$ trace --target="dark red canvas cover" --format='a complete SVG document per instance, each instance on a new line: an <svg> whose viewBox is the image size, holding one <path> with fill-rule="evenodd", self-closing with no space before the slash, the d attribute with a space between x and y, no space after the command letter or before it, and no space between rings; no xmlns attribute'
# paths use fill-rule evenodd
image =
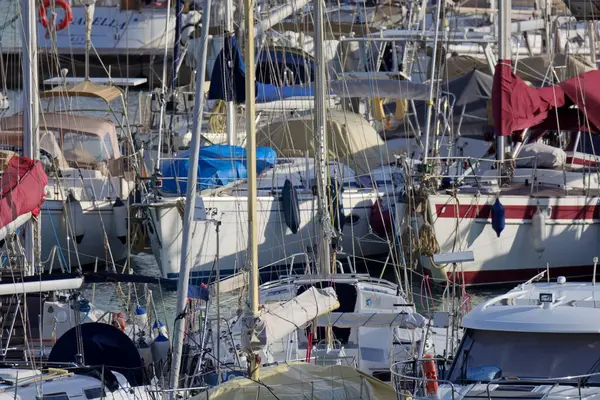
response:
<svg viewBox="0 0 600 400"><path fill-rule="evenodd" d="M44 191L48 181L47 176L40 161L36 161L28 158L18 156L14 156L9 159L8 167L0 177L0 229L18 217L31 211L34 216L37 216L44 201Z"/></svg>
<svg viewBox="0 0 600 400"><path fill-rule="evenodd" d="M509 136L514 132L529 128L537 128L549 130L581 130L591 132L600 132L600 70L590 71L553 86L538 88L530 87L520 78L512 72L511 62L506 60L500 60L496 66L492 91L492 99L494 123L497 134L504 136ZM573 109L571 105L577 105L579 109Z"/></svg>

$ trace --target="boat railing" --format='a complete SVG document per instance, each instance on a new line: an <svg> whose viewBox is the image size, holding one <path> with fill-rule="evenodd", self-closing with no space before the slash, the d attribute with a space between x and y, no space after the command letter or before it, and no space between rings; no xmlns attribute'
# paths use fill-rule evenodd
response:
<svg viewBox="0 0 600 400"><path fill-rule="evenodd" d="M463 183L467 181L474 183L479 186L493 182L518 178L519 179L530 179L532 188L537 181L538 175L537 161L534 156L513 158L502 161L475 157L455 156L447 157L430 157L429 160L438 162L444 165L447 172L443 173L436 173L426 166L420 166L421 172L425 172L430 176L440 179L450 179L453 181ZM533 160L532 167L516 167L517 161ZM478 175L478 171L497 171L497 174ZM485 164L489 165L489 168L485 168ZM459 170L462 164L462 172ZM521 171L525 173L518 173Z"/></svg>
<svg viewBox="0 0 600 400"><path fill-rule="evenodd" d="M431 382L446 386L449 390L453 400L458 393L457 385L450 381L445 379L429 378L423 375L423 362L434 362L437 370L439 362L448 362L443 358L434 358L432 357L400 361L391 365L390 370L392 375L400 384L405 385L398 390L400 398L402 398L402 392L411 394L405 394L404 398L418 398L429 399L430 397L426 392L426 385ZM581 400L589 395L582 395L582 388L587 387L587 383L590 378L600 377L600 372L595 372L586 374L546 378L533 378L503 377L491 380L487 382L478 382L486 385L485 393L487 400L492 400L497 397L493 395L494 390L493 386L510 385L536 385L540 386L545 385L553 386L568 385L577 388L577 396L573 396L571 392L565 395L562 395L548 391L541 400L549 397L567 400L577 399ZM422 376L411 375L406 372L409 368ZM406 386L413 386L406 390ZM478 396L480 399L484 396Z"/></svg>
<svg viewBox="0 0 600 400"><path fill-rule="evenodd" d="M399 361L391 365L390 371L396 383L395 384L398 394L398 399L418 398L429 399L425 389L428 383L435 383L439 385L447 385L450 389L452 400L455 400L455 396L458 392L454 384L448 380L436 378L428 378L425 376L418 376L417 374L423 375L423 362L433 362L436 367L440 363L448 363L447 359L440 357L432 357L430 358L422 358ZM415 371L415 375L410 375L407 370Z"/></svg>
<svg viewBox="0 0 600 400"><path fill-rule="evenodd" d="M581 400L588 395L583 396L581 391L582 387L586 387L586 383L590 378L600 376L600 372L593 373L560 377L542 378L533 378L503 377L489 381L486 386L486 392L488 400L492 399L490 387L494 385L513 385L517 383L521 385L545 385L558 386L565 384L572 386L576 383L578 394L576 398ZM549 397L567 399L571 400L575 397L570 394L564 395L553 393L549 390L541 400Z"/></svg>

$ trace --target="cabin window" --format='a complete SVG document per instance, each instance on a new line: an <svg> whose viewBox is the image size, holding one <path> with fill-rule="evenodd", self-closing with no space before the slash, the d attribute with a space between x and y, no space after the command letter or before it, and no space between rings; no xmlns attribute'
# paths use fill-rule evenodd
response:
<svg viewBox="0 0 600 400"><path fill-rule="evenodd" d="M108 154L110 159L114 158L114 154L112 145L111 136L108 134L107 133L104 137L104 143L107 153Z"/></svg>
<svg viewBox="0 0 600 400"><path fill-rule="evenodd" d="M591 135L587 133L581 133L577 151L588 154L600 154L600 139L595 135Z"/></svg>
<svg viewBox="0 0 600 400"><path fill-rule="evenodd" d="M504 377L514 377L524 380L546 379L589 374L599 370L598 359L600 352L600 334L594 333L551 333L517 332L477 330L469 329L466 333L449 375L452 382L457 384L475 381L487 381ZM596 379L600 384L600 379Z"/></svg>
<svg viewBox="0 0 600 400"><path fill-rule="evenodd" d="M84 393L86 397L86 399L92 400L93 399L100 399L105 397L104 393L101 387L95 387L97 388L84 389Z"/></svg>
<svg viewBox="0 0 600 400"><path fill-rule="evenodd" d="M63 136L63 152L67 161L83 163L84 164L93 164L103 162L109 160L109 154L103 142L99 136L80 133L66 132Z"/></svg>
<svg viewBox="0 0 600 400"><path fill-rule="evenodd" d="M59 393L45 394L42 396L36 396L36 400L69 400L69 399L68 395L64 392Z"/></svg>

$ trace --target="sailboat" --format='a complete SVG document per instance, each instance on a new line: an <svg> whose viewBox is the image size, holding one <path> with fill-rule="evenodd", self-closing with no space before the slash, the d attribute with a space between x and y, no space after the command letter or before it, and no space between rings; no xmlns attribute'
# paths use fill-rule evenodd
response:
<svg viewBox="0 0 600 400"><path fill-rule="evenodd" d="M65 1L43 1L39 7L38 41L41 51L48 57L51 67L40 68L42 79L53 78L52 74L64 67L74 69L75 76L82 76L85 69L87 44L91 28L93 29L92 42L95 52L92 56L91 71L92 75L100 77L123 78L137 77L146 78L148 84L155 85L160 81L152 79L156 74L160 75L165 47L173 49L177 30L181 30L181 35L185 40L189 40L201 19L202 11L195 8L193 1L178 0L172 3L167 1L115 0L69 2ZM166 55L170 61L178 55L171 51ZM188 69L186 79L190 79ZM57 16L52 20L53 13Z"/></svg>
<svg viewBox="0 0 600 400"><path fill-rule="evenodd" d="M43 247L41 258L55 262L54 254L64 269L69 270L105 262L112 268L116 262L124 260L127 254L127 201L135 186L135 178L138 173L136 155L131 146L129 124L120 122L127 119L126 96L120 88L110 85L114 80L93 78L90 74L91 29L93 25L93 6L85 7L86 17L86 28L90 34L86 36L85 73L83 78L68 77L68 70L61 71L62 76L43 82L55 86L40 93L39 97L45 102L45 109L35 106L40 129L40 151L43 155L43 163L49 182L41 215ZM0 118L0 149L19 151L24 147L23 136L27 134L22 115L18 114ZM119 79L119 83L126 87L143 84L144 79ZM94 103L102 103L98 111L107 113L101 116L92 108Z"/></svg>
<svg viewBox="0 0 600 400"><path fill-rule="evenodd" d="M258 165L260 264L277 267L298 261L300 253L312 253L314 234L311 228L316 217L317 208L314 191L315 155L317 150L311 140L315 118L312 114L298 112L282 121L275 120L262 126L257 137L259 160ZM329 173L334 200L337 208L336 229L340 231L340 259L346 255L371 258L390 252L388 240L373 232L370 220L380 196L395 190L392 179L394 159L387 153L384 143L372 126L361 115L328 109L328 139L331 143L329 152L337 159L329 162ZM241 217L247 210L244 205L247 194L247 172L244 166L245 149L225 146L202 146L198 165L201 170L199 199L195 213L193 278L210 280L219 239L214 234L214 224L204 222L218 216L223 237L236 239L221 247L218 255L223 276L237 272L243 263L246 238L238 234ZM182 241L182 220L179 206L183 200L182 195L189 181L185 177L189 168L189 152L182 152L174 159L162 161L160 175L155 176L157 187L145 205L149 211L148 230L153 252L164 278L176 279L179 273L178 263ZM234 43L231 48L231 63L224 63L233 75L235 84L220 88L218 83L210 85L214 92L235 92L225 99L244 99L248 93L239 86L248 77L243 75L244 62ZM257 83L258 98L284 98L309 91L296 87L276 87L270 84Z"/></svg>
<svg viewBox="0 0 600 400"><path fill-rule="evenodd" d="M212 343L216 343L209 353L217 358L210 364L217 376L215 392L209 392L209 397L226 390L228 383L221 385L221 363L227 363L229 368L247 369L248 378L257 381L259 369L271 370L267 375L283 383L287 367L271 369L268 364L287 362L300 356L310 363L292 365L291 370L298 372L320 370L309 362L336 363L346 358L357 358L360 367L367 369L369 375L388 376L393 342L399 335L396 328L412 329L425 327L426 322L404 298L399 287L386 281L350 272L337 274L333 270L328 206L325 194L327 190L327 172L325 144L325 91L316 95L315 109L319 110L318 123L314 130L315 150L318 199L320 203L317 228L319 239L316 265L319 270L316 274L308 265L305 273L286 277L259 287L259 272L257 211L256 134L254 118L247 118L247 166L248 174L246 196L248 214L248 262L247 275L238 280L248 282L249 305L244 314L229 320L224 329L217 313L217 324L203 332L212 332ZM183 316L188 313L187 298L190 280L189 273L193 264L193 215L195 208L198 169L191 167L188 171L184 214L183 243L179 279L177 312ZM175 334L171 382L171 390L177 390L183 380L181 376L185 318L178 318ZM368 386L373 385L380 387L383 393L394 394L391 388L348 367L324 367L320 371L335 371L337 377L353 376ZM189 163L193 165L199 158L202 101L199 101ZM246 69L247 112L251 117L254 112L253 66L249 65ZM205 376L210 370L206 349L192 376ZM247 37L247 58L253 60L253 41ZM317 81L318 87L324 88L325 73L322 67ZM246 28L252 32L252 14L247 11ZM344 347L348 342L356 344L346 357ZM226 359L243 358L245 362L231 365ZM220 261L218 257L216 269L217 279L215 285L219 286ZM323 342L326 346L313 348L312 339ZM197 96L202 99L204 85L200 81ZM411 354L412 340L405 348L405 357ZM298 342L305 344L303 355L299 352ZM225 332L232 341L226 341L220 332ZM304 328L308 323L312 327L308 335ZM426 339L425 329L418 339ZM252 4L247 4L245 10L252 10ZM232 387L238 387L240 381L236 380ZM216 220L217 233L221 224ZM344 344L334 347L334 342Z"/></svg>
<svg viewBox="0 0 600 400"><path fill-rule="evenodd" d="M66 275L42 279L40 266L39 219L30 219L20 228L21 232L15 232L16 226L23 218L36 215L43 202L47 181L40 158L38 98L35 84L37 76L37 48L35 38L35 14L31 3L24 0L21 4L24 13L23 24L24 40L28 45L23 47L24 70L25 74L24 93L25 104L22 145L23 157L12 155L8 162L8 168L1 176L3 187L0 213L3 218L12 216L13 220L4 224L1 233L8 250L3 256L2 280L0 291L3 310L0 360L0 373L5 378L0 385L0 399L23 399L39 398L66 399L76 397L121 399L150 398L141 376L144 370L141 355L133 341L120 329L105 323L82 323L96 320L92 307L78 295L83 283L81 276ZM119 355L115 361L105 362L110 354ZM45 346L51 347L50 355L44 350ZM15 339L21 340L20 345L15 345Z"/></svg>

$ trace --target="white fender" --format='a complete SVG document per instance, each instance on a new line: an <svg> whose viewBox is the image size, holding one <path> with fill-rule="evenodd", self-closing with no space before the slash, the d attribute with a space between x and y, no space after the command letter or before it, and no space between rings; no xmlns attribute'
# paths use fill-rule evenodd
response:
<svg viewBox="0 0 600 400"><path fill-rule="evenodd" d="M146 341L143 337L138 342L138 350L143 360L145 367L153 362L153 357L151 347Z"/></svg>
<svg viewBox="0 0 600 400"><path fill-rule="evenodd" d="M155 321L154 325L153 326L153 337L157 337L160 334L168 338L168 336L165 324L160 321Z"/></svg>
<svg viewBox="0 0 600 400"><path fill-rule="evenodd" d="M80 201L76 199L71 191L63 205L63 228L69 237L74 238L79 245L81 243L85 234L85 227L83 211Z"/></svg>
<svg viewBox="0 0 600 400"><path fill-rule="evenodd" d="M138 327L138 328L142 329L147 325L148 321L147 314L145 310L139 305L136 306L135 317L135 321Z"/></svg>
<svg viewBox="0 0 600 400"><path fill-rule="evenodd" d="M532 218L532 224L533 246L534 250L540 253L545 250L546 228L545 221L546 223L546 218L545 214L538 208Z"/></svg>
<svg viewBox="0 0 600 400"><path fill-rule="evenodd" d="M169 339L160 333L151 344L151 351L154 362L157 362L167 357L169 353L170 347Z"/></svg>
<svg viewBox="0 0 600 400"><path fill-rule="evenodd" d="M121 242L121 243L125 244L127 239L127 208L124 202L117 196L112 208L113 212L113 233Z"/></svg>

